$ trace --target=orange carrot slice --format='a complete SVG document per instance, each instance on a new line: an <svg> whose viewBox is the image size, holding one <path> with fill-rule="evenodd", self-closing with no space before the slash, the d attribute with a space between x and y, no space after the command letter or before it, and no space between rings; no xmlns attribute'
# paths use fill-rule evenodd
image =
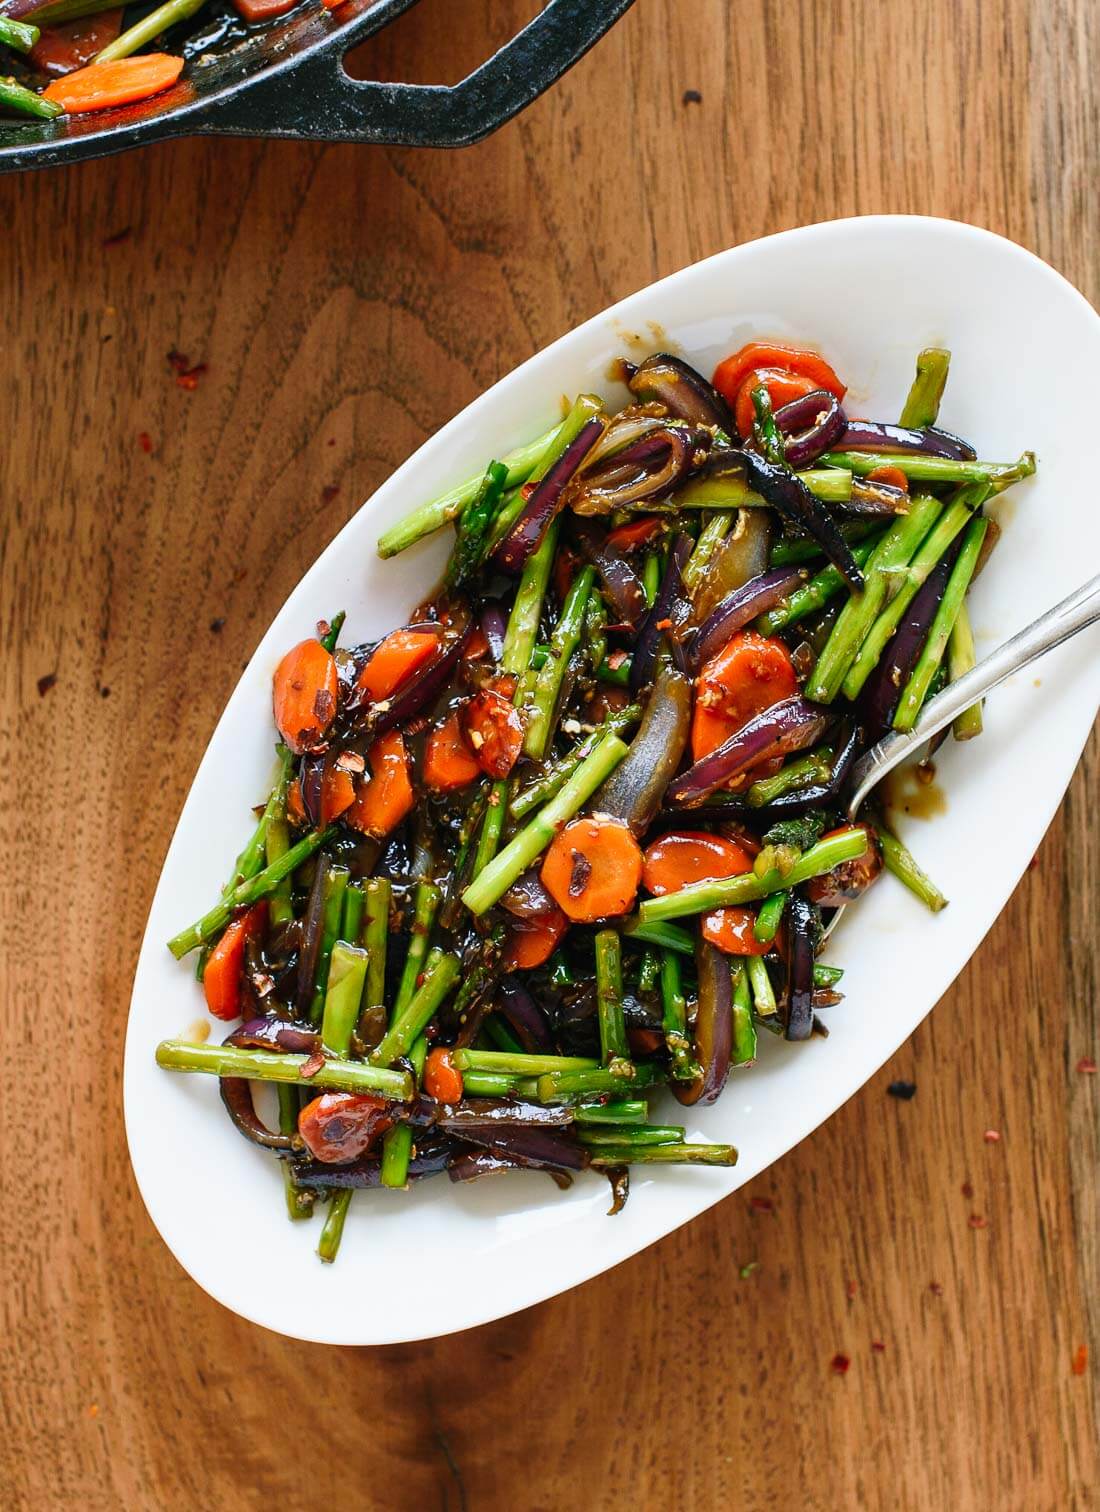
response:
<svg viewBox="0 0 1100 1512"><path fill-rule="evenodd" d="M456 710L430 734L425 747L422 772L424 784L430 791L441 794L459 790L467 786L481 775L481 768L464 737Z"/></svg>
<svg viewBox="0 0 1100 1512"><path fill-rule="evenodd" d="M380 838L391 832L413 808L414 795L408 772L408 759L403 737L399 731L390 731L377 738L370 747L367 758L371 775L346 813L346 822L362 832Z"/></svg>
<svg viewBox="0 0 1100 1512"><path fill-rule="evenodd" d="M643 870L643 885L652 895L659 896L676 891L695 882L720 879L745 873L752 869L752 861L739 845L723 837L705 832L671 831L652 842L646 849Z"/></svg>
<svg viewBox="0 0 1100 1512"><path fill-rule="evenodd" d="M558 833L547 851L540 873L542 882L563 912L575 922L590 922L627 913L634 901L642 871L642 853L628 826L611 817L587 816L572 820Z"/></svg>
<svg viewBox="0 0 1100 1512"><path fill-rule="evenodd" d="M431 631L398 630L385 637L363 666L357 681L358 687L374 702L389 698L397 688L417 671L435 652L439 645L440 636Z"/></svg>
<svg viewBox="0 0 1100 1512"><path fill-rule="evenodd" d="M254 905L244 914L231 920L208 957L203 973L203 989L209 1013L220 1020L231 1021L239 1016L241 1001L241 983L246 947L249 941L262 935L267 921L267 902L261 901Z"/></svg>
<svg viewBox="0 0 1100 1512"><path fill-rule="evenodd" d="M285 655L276 670L273 682L273 702L275 722L285 743L297 754L313 749L321 742L336 712L338 685L336 666L332 657L317 639L302 641Z"/></svg>
<svg viewBox="0 0 1100 1512"><path fill-rule="evenodd" d="M144 54L100 63L93 63L51 83L42 94L70 114L102 110L147 99L169 88L178 80L184 64L184 58L165 54Z"/></svg>

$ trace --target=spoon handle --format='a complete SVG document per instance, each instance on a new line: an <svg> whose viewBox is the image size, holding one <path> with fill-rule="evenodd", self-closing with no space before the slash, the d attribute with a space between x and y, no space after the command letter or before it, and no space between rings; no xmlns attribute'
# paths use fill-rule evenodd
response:
<svg viewBox="0 0 1100 1512"><path fill-rule="evenodd" d="M956 681L949 684L924 707L910 733L890 732L859 760L853 770L849 817L854 817L868 793L887 773L979 699L1017 671L1100 619L1100 578L1099 574L1000 646Z"/></svg>

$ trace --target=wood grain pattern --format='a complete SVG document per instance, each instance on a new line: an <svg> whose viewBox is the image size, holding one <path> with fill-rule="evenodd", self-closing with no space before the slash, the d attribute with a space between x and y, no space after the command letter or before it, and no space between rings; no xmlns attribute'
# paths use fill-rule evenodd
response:
<svg viewBox="0 0 1100 1512"><path fill-rule="evenodd" d="M283 596L356 506L425 436L512 365L618 296L730 243L815 219L891 209L957 216L1017 237L1100 300L1098 12L1088 0L791 1L645 0L557 89L494 139L459 155L200 141L0 184L0 277L7 328L0 463L3 730L2 1019L6 1066L2 1257L0 1489L7 1508L295 1508L309 1505L537 1509L636 1507L1051 1512L1097 1504L1097 1371L1071 1372L1078 1345L1100 1358L1099 1083L1073 1068L1098 1050L1096 738L1032 869L960 982L891 1065L819 1132L748 1189L609 1275L518 1317L449 1340L379 1351L325 1350L272 1337L219 1309L183 1275L150 1227L129 1175L120 1111L120 1048L133 965L156 875L183 795L237 673ZM357 68L386 77L454 79L535 7L501 0L426 0L360 55ZM173 347L210 366L193 394L176 387L164 354ZM899 1075L919 1084L912 1103L885 1096Z"/></svg>

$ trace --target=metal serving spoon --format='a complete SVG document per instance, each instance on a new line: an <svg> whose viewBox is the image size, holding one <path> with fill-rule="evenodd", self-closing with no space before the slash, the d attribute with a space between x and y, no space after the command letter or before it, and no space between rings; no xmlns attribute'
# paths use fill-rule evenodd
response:
<svg viewBox="0 0 1100 1512"><path fill-rule="evenodd" d="M964 711L1007 678L1100 619L1100 575L1096 576L1030 624L930 700L921 712L912 730L906 733L890 732L853 766L847 816L854 820L866 797L882 778ZM835 911L824 932L825 937L831 934L844 910L842 906Z"/></svg>

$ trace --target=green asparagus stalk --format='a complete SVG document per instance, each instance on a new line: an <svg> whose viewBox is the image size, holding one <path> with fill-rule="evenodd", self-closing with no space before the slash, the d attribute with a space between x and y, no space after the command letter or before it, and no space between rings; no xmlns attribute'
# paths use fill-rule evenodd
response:
<svg viewBox="0 0 1100 1512"><path fill-rule="evenodd" d="M497 779L490 784L470 876L476 879L497 854L503 832L511 783L506 779Z"/></svg>
<svg viewBox="0 0 1100 1512"><path fill-rule="evenodd" d="M475 915L484 914L547 847L564 824L571 819L627 754L627 747L616 735L607 734L570 776L558 792L475 878L462 895L467 908Z"/></svg>
<svg viewBox="0 0 1100 1512"><path fill-rule="evenodd" d="M280 882L311 856L336 833L332 827L310 833L252 878L241 883L229 897L221 901L193 924L168 941L168 947L177 960L222 932L236 908L247 906L272 893Z"/></svg>
<svg viewBox="0 0 1100 1512"><path fill-rule="evenodd" d="M917 453L891 453L849 451L828 453L820 460L832 467L843 468L861 477L881 467L894 467L903 472L910 481L942 483L988 482L997 492L1034 473L1036 466L1034 453L1026 452L1014 463L998 463L944 458Z"/></svg>
<svg viewBox="0 0 1100 1512"><path fill-rule="evenodd" d="M18 114L44 120L52 120L62 113L60 106L18 83L12 78L0 78L0 109L14 112Z"/></svg>
<svg viewBox="0 0 1100 1512"><path fill-rule="evenodd" d="M347 1212L352 1194L350 1188L333 1192L317 1247L317 1254L323 1262L330 1264L335 1261L342 1238Z"/></svg>
<svg viewBox="0 0 1100 1512"><path fill-rule="evenodd" d="M647 607L651 608L656 598L660 582L660 560L658 554L654 552L648 552L645 558L643 566L642 583Z"/></svg>
<svg viewBox="0 0 1100 1512"><path fill-rule="evenodd" d="M642 1147L676 1145L684 1143L685 1130L683 1126L646 1125L618 1127L582 1127L577 1130L577 1139L596 1153L602 1153L605 1147L627 1147L635 1149Z"/></svg>
<svg viewBox="0 0 1100 1512"><path fill-rule="evenodd" d="M569 1103L578 1099L604 1095L621 1097L625 1091L635 1093L664 1080L660 1071L653 1063L642 1063L631 1067L611 1068L543 1074L538 1077L534 1094L541 1103ZM625 1074L628 1069L632 1070L632 1075Z"/></svg>
<svg viewBox="0 0 1100 1512"><path fill-rule="evenodd" d="M589 1126L644 1124L648 1117L648 1105L643 1099L631 1099L591 1105L581 1105L577 1107L574 1116L575 1123Z"/></svg>
<svg viewBox="0 0 1100 1512"><path fill-rule="evenodd" d="M831 776L833 752L828 746L788 763L774 776L758 780L751 785L746 794L746 799L750 807L763 807L783 795L806 787L828 782Z"/></svg>
<svg viewBox="0 0 1100 1512"><path fill-rule="evenodd" d="M359 941L362 930L366 899L362 884L350 881L345 892L340 937L343 941L354 942Z"/></svg>
<svg viewBox="0 0 1100 1512"><path fill-rule="evenodd" d="M314 1201L313 1193L297 1185L290 1160L282 1160L285 1198L288 1217L294 1221L304 1220L312 1216ZM291 1136L297 1134L299 1105L297 1088L284 1083L276 1086L280 1134Z"/></svg>
<svg viewBox="0 0 1100 1512"><path fill-rule="evenodd" d="M24 54L29 53L39 40L40 32L37 26L0 15L0 45L5 45L13 50Z"/></svg>
<svg viewBox="0 0 1100 1512"><path fill-rule="evenodd" d="M390 881L385 878L371 878L365 882L365 916L359 940L369 956L358 1029L360 1040L369 1050L379 1041L386 1028L386 1014L384 1005L387 949L392 891Z"/></svg>
<svg viewBox="0 0 1100 1512"><path fill-rule="evenodd" d="M504 464L494 461L489 464L485 475L475 495L463 509L456 520L456 540L446 569L445 584L452 591L461 587L479 570L487 551L490 531L499 511L508 476L508 469Z"/></svg>
<svg viewBox="0 0 1100 1512"><path fill-rule="evenodd" d="M320 946L318 952L314 980L314 990L310 1008L310 1020L318 1025L322 1018L331 957L335 945L339 937L343 914L344 898L350 874L347 868L332 866L324 880L324 896Z"/></svg>
<svg viewBox="0 0 1100 1512"><path fill-rule="evenodd" d="M253 877L260 871L265 859L265 847L267 830L274 817L281 813L285 815L286 794L293 757L289 749L280 743L276 748L278 760L277 775L263 812L250 838L236 859L232 876L221 891L223 899L228 898L241 883Z"/></svg>
<svg viewBox="0 0 1100 1512"><path fill-rule="evenodd" d="M737 1151L733 1146L721 1144L676 1144L642 1145L635 1143L626 1143L613 1146L603 1146L592 1158L592 1165L599 1168L635 1163L654 1164L658 1163L733 1166L737 1160Z"/></svg>
<svg viewBox="0 0 1100 1512"><path fill-rule="evenodd" d="M734 520L733 511L723 510L714 514L702 528L693 550L682 572L682 581L685 589L690 595L704 578L718 550L728 533Z"/></svg>
<svg viewBox="0 0 1100 1512"><path fill-rule="evenodd" d="M788 892L784 891L773 894L762 902L753 927L754 938L762 944L770 944L775 938L789 896Z"/></svg>
<svg viewBox="0 0 1100 1512"><path fill-rule="evenodd" d="M658 987L660 975L660 964L654 950L648 948L643 951L638 967L638 992L640 996L652 994Z"/></svg>
<svg viewBox="0 0 1100 1512"><path fill-rule="evenodd" d="M919 658L901 698L893 723L895 730L906 732L913 728L934 678L940 667L952 629L967 592L988 526L988 520L980 516L972 519L966 529L962 548L951 574Z"/></svg>
<svg viewBox="0 0 1100 1512"><path fill-rule="evenodd" d="M826 836L801 855L785 874L774 867L759 876L755 871L727 878L690 884L676 892L645 900L640 906L638 915L642 925L710 911L720 907L754 901L785 889L791 889L815 876L823 874L845 861L855 859L863 854L867 843L866 834L857 827ZM635 929L632 937L639 937Z"/></svg>
<svg viewBox="0 0 1100 1512"><path fill-rule="evenodd" d="M833 988L840 982L844 975L843 969L829 966L816 962L813 969L813 986L821 988Z"/></svg>
<svg viewBox="0 0 1100 1512"><path fill-rule="evenodd" d="M348 1055L352 1035L358 1020L369 957L366 951L339 939L335 944L331 953L323 1008L322 1029L322 1042L326 1051L342 1059Z"/></svg>
<svg viewBox="0 0 1100 1512"><path fill-rule="evenodd" d="M842 684L843 694L852 701L857 697L916 594L956 537L988 495L988 484L965 485L944 510L905 569L897 574L895 582L900 583L894 596L879 613L853 659Z"/></svg>
<svg viewBox="0 0 1100 1512"><path fill-rule="evenodd" d="M524 742L524 752L535 761L543 758L553 731L553 719L566 667L580 640L585 615L594 579L594 567L586 566L577 575L563 603L560 617L551 636L548 660L538 673L527 709L527 724Z"/></svg>
<svg viewBox="0 0 1100 1512"><path fill-rule="evenodd" d="M803 585L792 591L788 598L774 609L759 617L756 626L760 633L770 637L782 629L799 622L822 608L845 587L844 579L836 567L829 564ZM853 557L861 568L868 563L877 542L864 541L851 548Z"/></svg>
<svg viewBox="0 0 1100 1512"><path fill-rule="evenodd" d="M463 1079L465 1094L469 1096L481 1096L504 1097L511 1095L516 1091L519 1082L518 1078L500 1073L472 1072L464 1074Z"/></svg>
<svg viewBox="0 0 1100 1512"><path fill-rule="evenodd" d="M380 1178L381 1186L400 1191L408 1186L408 1168L413 1142L413 1131L408 1122L395 1125L386 1132L383 1138ZM417 1085L421 1083L427 1052L427 1041L422 1033L414 1042L410 1051L409 1058Z"/></svg>
<svg viewBox="0 0 1100 1512"><path fill-rule="evenodd" d="M202 8L207 0L167 0L126 30L96 54L92 62L101 63L131 56L173 26L190 18Z"/></svg>
<svg viewBox="0 0 1100 1512"><path fill-rule="evenodd" d="M892 575L906 566L941 510L939 501L927 495L914 497L909 513L895 521L878 541L866 564L864 592L851 595L841 613L807 683L806 698L828 704L836 697L851 662L887 599L892 583Z"/></svg>
<svg viewBox="0 0 1100 1512"><path fill-rule="evenodd" d="M498 1051L517 1054L523 1051L522 1045L505 1020L496 1012L489 1014L483 1024L483 1033L494 1045Z"/></svg>
<svg viewBox="0 0 1100 1512"><path fill-rule="evenodd" d="M967 605L965 600L960 607L948 643L948 669L950 680L955 681L972 669L976 661L974 638ZM982 703L980 699L957 716L952 725L953 737L958 741L968 740L982 733L983 725Z"/></svg>
<svg viewBox="0 0 1100 1512"><path fill-rule="evenodd" d="M599 1069L600 1062L589 1057L503 1052L464 1048L453 1051L453 1063L460 1072L491 1073L520 1077L528 1077L572 1071L585 1071Z"/></svg>
<svg viewBox="0 0 1100 1512"><path fill-rule="evenodd" d="M391 1023L395 1023L405 1012L415 996L421 975L424 970L432 930L441 899L440 889L433 883L421 881L417 884L414 900L414 915L408 950L394 1005Z"/></svg>
<svg viewBox="0 0 1100 1512"><path fill-rule="evenodd" d="M617 931L608 927L597 932L595 940L597 1006L602 1060L604 1066L613 1068L629 1060L623 1004L621 941Z"/></svg>
<svg viewBox="0 0 1100 1512"><path fill-rule="evenodd" d="M880 821L875 827L883 852L884 866L935 914L947 906L948 900L919 866L903 842Z"/></svg>
<svg viewBox="0 0 1100 1512"><path fill-rule="evenodd" d="M691 479L673 495L672 506L676 508L713 508L728 509L765 506L767 502L762 496L750 489L745 479L732 474ZM845 503L851 499L852 472L842 463L801 471L796 474L813 495L824 502ZM646 500L637 506L651 512L654 507L652 501Z"/></svg>
<svg viewBox="0 0 1100 1512"><path fill-rule="evenodd" d="M608 648L606 634L607 616L601 592L595 586L589 596L585 611L584 628L584 637L591 669L594 673L603 663L606 657Z"/></svg>
<svg viewBox="0 0 1100 1512"><path fill-rule="evenodd" d="M774 991L764 959L759 956L747 956L746 960L749 982L751 989L755 1014L762 1018L769 1017L777 1012L777 1005Z"/></svg>
<svg viewBox="0 0 1100 1512"><path fill-rule="evenodd" d="M680 957L675 951L665 948L661 955L661 986L663 1015L662 1028L671 1063L670 1074L674 1080L693 1080L699 1073L699 1068L692 1054L692 1043L688 1034L686 1001L682 987Z"/></svg>
<svg viewBox="0 0 1100 1512"><path fill-rule="evenodd" d="M386 1069L361 1062L326 1058L315 1072L303 1077L302 1068L316 1066L316 1057L229 1045L197 1044L190 1041L164 1040L156 1048L156 1062L164 1069L291 1084L310 1090L372 1092L391 1100L408 1101L413 1093L412 1079L406 1071Z"/></svg>
<svg viewBox="0 0 1100 1512"><path fill-rule="evenodd" d="M782 536L774 543L769 553L769 566L791 565L810 561L823 555L822 546L816 541L806 536ZM877 532L880 527L872 520L857 520L840 525L841 534L855 554L855 547ZM838 582L842 580L837 573Z"/></svg>
<svg viewBox="0 0 1100 1512"><path fill-rule="evenodd" d="M695 948L694 937L690 932L674 924L659 922L643 923L636 914L623 923L623 933L632 940L657 946L665 950L670 950L682 955L694 955Z"/></svg>
<svg viewBox="0 0 1100 1512"><path fill-rule="evenodd" d="M460 962L456 956L444 953L437 948L430 953L426 961L421 984L403 1010L394 1014L394 1019L379 1045L370 1054L370 1063L375 1066L387 1066L400 1057L407 1055L415 1039L422 1033L453 987L460 973Z"/></svg>
<svg viewBox="0 0 1100 1512"><path fill-rule="evenodd" d="M753 433L766 460L775 465L785 466L786 462L784 443L775 420L770 394L766 386L762 383L754 386L750 395L754 412Z"/></svg>
<svg viewBox="0 0 1100 1512"><path fill-rule="evenodd" d="M757 1052L757 1035L753 1017L751 992L748 974L743 963L739 963L734 972L733 981L732 1024L732 1060L734 1065L750 1065L755 1061Z"/></svg>
<svg viewBox="0 0 1100 1512"><path fill-rule="evenodd" d="M921 351L917 358L915 376L900 417L899 424L903 427L918 429L935 424L949 371L950 352L943 349L929 348Z"/></svg>
<svg viewBox="0 0 1100 1512"><path fill-rule="evenodd" d="M339 636L346 619L346 611L341 610L333 617L325 634L320 637L320 642L330 655L334 653L338 644Z"/></svg>

